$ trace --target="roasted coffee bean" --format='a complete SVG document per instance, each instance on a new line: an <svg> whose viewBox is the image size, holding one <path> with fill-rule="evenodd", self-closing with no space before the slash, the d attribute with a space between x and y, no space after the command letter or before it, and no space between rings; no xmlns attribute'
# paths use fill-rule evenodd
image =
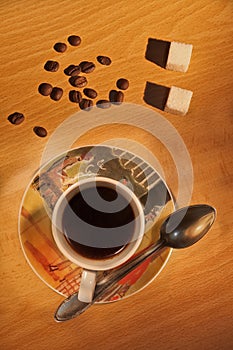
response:
<svg viewBox="0 0 233 350"><path fill-rule="evenodd" d="M69 97L70 101L76 103L80 103L82 100L82 96L81 92L75 90L71 90L69 93Z"/></svg>
<svg viewBox="0 0 233 350"><path fill-rule="evenodd" d="M46 96L50 95L50 92L51 94L53 88L51 84L47 83L43 83L39 85L38 90L41 95Z"/></svg>
<svg viewBox="0 0 233 350"><path fill-rule="evenodd" d="M85 76L71 76L69 80L70 84L75 87L81 88L87 85L87 80Z"/></svg>
<svg viewBox="0 0 233 350"><path fill-rule="evenodd" d="M106 100L99 100L99 102L98 100L96 104L97 106L98 107L104 109L109 108L111 105L110 101Z"/></svg>
<svg viewBox="0 0 233 350"><path fill-rule="evenodd" d="M44 68L45 70L50 72L54 72L58 71L59 67L59 63L56 61L49 60L45 63Z"/></svg>
<svg viewBox="0 0 233 350"><path fill-rule="evenodd" d="M100 64L104 65L108 65L107 66L111 64L111 59L109 57L105 56L97 56L97 60Z"/></svg>
<svg viewBox="0 0 233 350"><path fill-rule="evenodd" d="M66 69L65 67L64 73L69 76L75 76L79 75L80 71L81 73L81 68L77 65L69 65Z"/></svg>
<svg viewBox="0 0 233 350"><path fill-rule="evenodd" d="M50 98L55 101L56 101L60 100L63 94L63 89L58 87L54 87L52 90L51 95L50 93Z"/></svg>
<svg viewBox="0 0 233 350"><path fill-rule="evenodd" d="M69 83L73 86L75 87L75 81L77 77L78 76L71 76L69 79Z"/></svg>
<svg viewBox="0 0 233 350"><path fill-rule="evenodd" d="M81 43L81 38L79 36L75 35L72 35L68 37L68 43L69 41L70 45L75 46L79 46Z"/></svg>
<svg viewBox="0 0 233 350"><path fill-rule="evenodd" d="M115 102L116 98L117 91L115 90L110 90L109 95L109 101L113 103Z"/></svg>
<svg viewBox="0 0 233 350"><path fill-rule="evenodd" d="M9 122L15 125L17 125L21 124L24 120L25 118L23 114L18 112L14 112L14 113L8 116L8 118Z"/></svg>
<svg viewBox="0 0 233 350"><path fill-rule="evenodd" d="M124 93L121 91L111 90L109 94L109 99L112 103L117 104L121 104L123 102L124 98Z"/></svg>
<svg viewBox="0 0 233 350"><path fill-rule="evenodd" d="M86 111L90 110L93 105L93 101L89 99L85 99L85 97L79 104L80 109L84 110L88 110Z"/></svg>
<svg viewBox="0 0 233 350"><path fill-rule="evenodd" d="M126 90L129 86L129 81L127 79L123 78L119 79L118 79L116 83L116 85L119 89L124 90Z"/></svg>
<svg viewBox="0 0 233 350"><path fill-rule="evenodd" d="M35 126L33 129L34 132L37 136L42 137L46 137L47 135L47 130L44 128L40 126Z"/></svg>
<svg viewBox="0 0 233 350"><path fill-rule="evenodd" d="M117 91L116 98L116 99L115 103L119 104L123 102L124 100L124 93L121 91Z"/></svg>
<svg viewBox="0 0 233 350"><path fill-rule="evenodd" d="M62 53L66 51L67 47L68 46L64 43L59 42L55 44L53 48L54 48L55 51Z"/></svg>
<svg viewBox="0 0 233 350"><path fill-rule="evenodd" d="M84 94L88 97L92 99L96 98L97 96L97 92L93 89L89 88L85 88L83 91Z"/></svg>
<svg viewBox="0 0 233 350"><path fill-rule="evenodd" d="M81 67L81 71L84 73L92 73L90 72L94 71L95 67L95 64L92 62L84 61L80 63L79 66Z"/></svg>

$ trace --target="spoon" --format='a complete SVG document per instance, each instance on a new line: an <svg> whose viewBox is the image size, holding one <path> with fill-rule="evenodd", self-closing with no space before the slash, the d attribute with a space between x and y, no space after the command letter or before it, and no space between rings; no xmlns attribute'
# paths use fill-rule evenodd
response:
<svg viewBox="0 0 233 350"><path fill-rule="evenodd" d="M167 247L179 249L188 247L194 244L202 238L208 231L214 222L216 215L216 211L213 207L203 204L201 205L194 205L182 208L174 212L167 217L160 228L160 239L141 253L127 262L117 269L115 269L106 276L101 279L96 286L93 300L89 303L79 301L77 296L78 292L73 294L60 304L54 315L55 320L59 322L65 321L74 318L82 313L93 304L98 299L109 294L114 285L153 254L161 253L161 250Z"/></svg>

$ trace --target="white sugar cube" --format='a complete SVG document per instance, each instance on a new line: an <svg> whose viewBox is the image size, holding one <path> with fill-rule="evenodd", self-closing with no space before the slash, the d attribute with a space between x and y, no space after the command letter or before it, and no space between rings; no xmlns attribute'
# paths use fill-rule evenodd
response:
<svg viewBox="0 0 233 350"><path fill-rule="evenodd" d="M193 46L194 45L176 42L171 42L167 61L166 65L166 69L176 71L182 72L186 72L188 69L191 57Z"/></svg>
<svg viewBox="0 0 233 350"><path fill-rule="evenodd" d="M166 104L164 110L169 113L180 115L184 116L188 111L192 96L193 92L192 91L173 86L171 86Z"/></svg>

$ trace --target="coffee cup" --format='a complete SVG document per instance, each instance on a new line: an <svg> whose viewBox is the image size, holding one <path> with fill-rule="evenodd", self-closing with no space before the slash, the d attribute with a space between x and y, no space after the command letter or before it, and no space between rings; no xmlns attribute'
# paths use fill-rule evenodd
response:
<svg viewBox="0 0 233 350"><path fill-rule="evenodd" d="M79 300L85 302L91 302L94 292L96 284L96 275L98 271L108 270L116 267L127 261L135 252L139 246L144 235L145 221L143 209L140 201L133 191L124 184L116 180L103 177L90 177L80 180L69 187L58 199L52 214L52 233L57 246L64 256L72 262L83 268L83 271L78 296Z"/></svg>

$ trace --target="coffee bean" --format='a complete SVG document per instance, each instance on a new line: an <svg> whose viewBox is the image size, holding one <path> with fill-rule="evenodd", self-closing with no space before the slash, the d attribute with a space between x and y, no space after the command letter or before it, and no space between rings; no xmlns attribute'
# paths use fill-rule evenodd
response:
<svg viewBox="0 0 233 350"><path fill-rule="evenodd" d="M55 101L56 101L60 100L63 94L63 89L58 87L54 87L52 90L51 95L50 93L50 98Z"/></svg>
<svg viewBox="0 0 233 350"><path fill-rule="evenodd" d="M8 116L8 118L9 122L15 125L17 125L21 124L24 120L25 118L23 114L18 112L14 112L14 113Z"/></svg>
<svg viewBox="0 0 233 350"><path fill-rule="evenodd" d="M69 83L73 86L75 87L75 81L77 77L78 76L71 76L69 79Z"/></svg>
<svg viewBox="0 0 233 350"><path fill-rule="evenodd" d="M54 48L55 51L62 53L66 51L67 47L68 46L64 43L59 42L55 44L53 48Z"/></svg>
<svg viewBox="0 0 233 350"><path fill-rule="evenodd" d="M79 66L81 67L81 71L84 73L92 73L90 72L94 71L95 67L95 64L92 62L84 61L80 63Z"/></svg>
<svg viewBox="0 0 233 350"><path fill-rule="evenodd" d="M116 101L114 101L118 104L122 103L124 100L124 93L121 91L117 91L116 97Z"/></svg>
<svg viewBox="0 0 233 350"><path fill-rule="evenodd" d="M81 38L79 36L75 35L72 35L68 37L68 43L69 41L70 45L75 46L79 46L81 43Z"/></svg>
<svg viewBox="0 0 233 350"><path fill-rule="evenodd" d="M81 73L81 68L77 65L69 65L68 67L64 69L64 73L69 76L75 76L79 75L80 71Z"/></svg>
<svg viewBox="0 0 233 350"><path fill-rule="evenodd" d="M71 76L69 80L70 84L75 87L81 88L87 85L87 81L86 77L82 76Z"/></svg>
<svg viewBox="0 0 233 350"><path fill-rule="evenodd" d="M104 109L108 108L112 105L111 104L108 100L99 100L99 102L98 100L96 104L97 106L98 107Z"/></svg>
<svg viewBox="0 0 233 350"><path fill-rule="evenodd" d="M109 94L109 99L112 103L117 104L121 104L123 102L124 98L124 93L121 91L111 90Z"/></svg>
<svg viewBox="0 0 233 350"><path fill-rule="evenodd" d="M88 110L86 111L90 110L93 105L93 101L89 99L85 99L85 97L79 104L80 109L84 110Z"/></svg>
<svg viewBox="0 0 233 350"><path fill-rule="evenodd" d="M111 64L111 59L109 57L105 56L97 56L97 60L100 64L104 65L108 65L107 66Z"/></svg>
<svg viewBox="0 0 233 350"><path fill-rule="evenodd" d="M96 98L97 96L97 92L93 89L89 88L85 88L83 91L84 94L88 97L92 99Z"/></svg>
<svg viewBox="0 0 233 350"><path fill-rule="evenodd" d="M122 79L118 79L116 83L116 85L119 89L124 90L126 90L129 86L129 81L127 79L121 78Z"/></svg>
<svg viewBox="0 0 233 350"><path fill-rule="evenodd" d="M47 130L44 128L39 126L35 126L33 129L34 132L37 136L42 137L46 137L47 135Z"/></svg>
<svg viewBox="0 0 233 350"><path fill-rule="evenodd" d="M51 84L45 83L43 83L39 85L38 90L41 95L46 96L50 95L51 91L52 93L52 89L53 89Z"/></svg>
<svg viewBox="0 0 233 350"><path fill-rule="evenodd" d="M82 96L81 92L75 90L71 90L69 93L69 97L70 101L76 103L80 103L82 100Z"/></svg>
<svg viewBox="0 0 233 350"><path fill-rule="evenodd" d="M109 94L109 98L110 102L113 102L111 103L115 102L116 98L117 91L115 90L110 90Z"/></svg>
<svg viewBox="0 0 233 350"><path fill-rule="evenodd" d="M56 61L49 60L45 63L44 68L45 70L50 72L54 72L58 71L59 67L59 63Z"/></svg>

